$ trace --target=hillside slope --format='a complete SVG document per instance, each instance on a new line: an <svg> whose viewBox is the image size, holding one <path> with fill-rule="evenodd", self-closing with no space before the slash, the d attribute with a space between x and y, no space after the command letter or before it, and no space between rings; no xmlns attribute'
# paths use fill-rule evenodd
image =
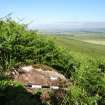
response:
<svg viewBox="0 0 105 105"><path fill-rule="evenodd" d="M76 52L88 55L95 57L101 57L105 56L105 46L104 45L94 44L87 42L85 42L79 39L74 37L75 38L68 36L56 36L55 41L56 44L60 46L63 46L64 48L74 52Z"/></svg>

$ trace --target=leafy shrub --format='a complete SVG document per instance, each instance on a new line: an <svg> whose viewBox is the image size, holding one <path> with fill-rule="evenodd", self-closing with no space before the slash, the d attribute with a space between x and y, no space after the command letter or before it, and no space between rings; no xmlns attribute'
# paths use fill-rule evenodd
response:
<svg viewBox="0 0 105 105"><path fill-rule="evenodd" d="M104 61L99 60L95 59L88 58L87 60L84 56L84 59L81 63L80 61L80 65L78 69L76 70L72 76L73 80L74 80L76 85L78 85L83 91L84 89L85 95L87 98L86 97L87 102L89 98L89 100L92 100L87 104L92 105L94 104L91 104L91 101L96 103L96 105L99 104L97 105L102 105L100 104L104 105L105 104L104 100L105 88L105 75L104 71L105 69L105 65Z"/></svg>
<svg viewBox="0 0 105 105"><path fill-rule="evenodd" d="M66 74L69 74L68 77L75 68L74 67L75 64L73 58L66 52L62 49L57 47L53 42L51 39L43 37L42 35L38 35L35 31L29 30L28 30L26 25L22 24L19 24L14 21L10 19L3 19L5 20L0 20L0 70L1 74L3 72L9 71L12 68L20 66L18 65L34 64L38 63L45 64L49 65L63 73L65 73L66 70L68 70L68 73Z"/></svg>
<svg viewBox="0 0 105 105"><path fill-rule="evenodd" d="M65 95L64 100L62 104L63 105L95 105L96 103L96 101L97 97L90 97L86 94L84 90L82 90L82 88L76 85L72 86L71 85L67 92L66 97Z"/></svg>

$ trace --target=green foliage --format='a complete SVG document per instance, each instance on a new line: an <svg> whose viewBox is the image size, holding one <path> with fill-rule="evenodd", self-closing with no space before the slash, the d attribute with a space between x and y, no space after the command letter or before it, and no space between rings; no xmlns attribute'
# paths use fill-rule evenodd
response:
<svg viewBox="0 0 105 105"><path fill-rule="evenodd" d="M105 61L104 56L105 54L104 45L96 45L80 41L80 39L78 40L74 38L67 36L56 37L51 39L51 37L37 34L37 32L30 30L27 29L27 26L23 24L19 24L14 21L10 19L3 19L5 20L0 20L0 79L6 78L4 74L8 74L8 71L12 70L12 69L22 65L35 64L45 64L50 66L56 69L72 80L71 86L68 89L65 97L59 97L64 101L60 104L65 105L105 105ZM1 105L45 105L46 103L45 104L41 102L40 97L41 93L40 92L33 95L27 92L24 88L24 87L19 84L15 83L12 81L1 80L3 81L0 81L0 100L3 100L0 104ZM58 97L57 98L55 93L52 102L54 104L58 104L57 102L59 102ZM56 46L58 46L59 45L65 47L65 49ZM55 99L57 101L53 102ZM55 40L55 44L53 40Z"/></svg>
<svg viewBox="0 0 105 105"><path fill-rule="evenodd" d="M105 105L105 69L105 58L104 60L105 54L105 50L104 45L99 45L83 42L82 39L86 38L86 37L90 38L98 40L98 39L101 38L101 32L100 34L99 32L97 37L97 35L91 36L88 37L88 33L87 33L86 32L87 36L81 35L85 33L80 33L80 36L77 34L76 38L74 35L73 37L69 35L65 36L63 35L59 36L55 36L56 38L55 43L56 43L60 46L62 46L66 48L78 63L78 66L72 74L70 79L72 80L72 84L69 89L67 93L69 93L65 96L64 101L65 102L61 105ZM104 41L104 39L105 33L102 33L104 35L102 37ZM89 33L90 34L96 34L94 33ZM71 33L74 34L76 33Z"/></svg>
<svg viewBox="0 0 105 105"><path fill-rule="evenodd" d="M73 73L72 78L74 82L74 87L75 85L75 84L79 86L83 91L80 93L84 93L85 91L85 95L82 96L88 97L86 99L88 102L89 103L85 105L103 105L105 104L104 100L105 88L105 74L104 69L105 71L105 65L104 61L93 59L87 58L89 59L85 59L85 56L83 61L81 61L79 68L75 71L77 72ZM75 93L78 93L76 92L72 95L75 95L76 97ZM95 104L90 103L92 102ZM70 90L73 91L73 89ZM76 90L78 90L77 88ZM75 99L74 97L73 99ZM88 100L89 98L89 102ZM81 101L82 103L82 100Z"/></svg>
<svg viewBox="0 0 105 105"><path fill-rule="evenodd" d="M76 85L72 86L71 86L67 92L66 96L64 98L63 104L61 105L97 105L96 102L97 97L89 97L84 90L80 87Z"/></svg>
<svg viewBox="0 0 105 105"><path fill-rule="evenodd" d="M21 65L32 64L45 64L51 66L56 69L63 73L67 70L70 71L74 70L74 66L75 64L73 58L66 52L62 49L57 47L56 46L52 40L48 38L41 35L38 35L35 31L29 30L28 30L26 25L16 23L16 22L10 19L6 19L4 20L0 20L0 72L2 73L8 71L12 68L17 67Z"/></svg>
<svg viewBox="0 0 105 105"><path fill-rule="evenodd" d="M0 105L47 105L47 104L42 102L40 98L40 97L42 93L38 94L40 93L32 94L28 92L27 91L23 86L18 83L17 83L13 81L7 81L3 80L1 81L0 82Z"/></svg>

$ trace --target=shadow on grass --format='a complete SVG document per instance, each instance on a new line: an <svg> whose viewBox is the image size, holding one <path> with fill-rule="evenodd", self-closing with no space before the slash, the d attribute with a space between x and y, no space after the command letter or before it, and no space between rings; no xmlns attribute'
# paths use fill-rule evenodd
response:
<svg viewBox="0 0 105 105"><path fill-rule="evenodd" d="M40 98L41 94L42 93L38 93L34 95L28 92L27 91L26 89L21 86L16 87L12 86L8 86L5 88L0 89L0 105L47 105L43 103L42 102Z"/></svg>

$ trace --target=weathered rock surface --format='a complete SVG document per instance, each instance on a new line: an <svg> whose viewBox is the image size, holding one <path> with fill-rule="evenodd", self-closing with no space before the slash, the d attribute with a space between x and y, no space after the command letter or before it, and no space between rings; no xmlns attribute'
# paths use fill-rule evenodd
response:
<svg viewBox="0 0 105 105"><path fill-rule="evenodd" d="M57 70L52 69L52 68L45 65L37 64L38 65L33 65L23 66L19 68L19 69L12 72L12 74L15 80L23 84L27 84L30 83L36 85L44 85L48 86L46 85L53 86L59 86L65 84L67 81L68 80L64 77L66 76L64 76L56 71Z"/></svg>

